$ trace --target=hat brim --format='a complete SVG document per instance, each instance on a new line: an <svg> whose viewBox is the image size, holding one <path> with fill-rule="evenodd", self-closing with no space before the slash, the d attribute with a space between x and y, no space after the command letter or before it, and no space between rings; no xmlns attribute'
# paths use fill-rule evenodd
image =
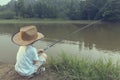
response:
<svg viewBox="0 0 120 80"><path fill-rule="evenodd" d="M26 45L28 45L44 37L45 36L41 33L37 32L37 36L38 34L37 38L29 41L25 41L21 39L20 32L16 33L12 38L12 40L15 44L23 46Z"/></svg>

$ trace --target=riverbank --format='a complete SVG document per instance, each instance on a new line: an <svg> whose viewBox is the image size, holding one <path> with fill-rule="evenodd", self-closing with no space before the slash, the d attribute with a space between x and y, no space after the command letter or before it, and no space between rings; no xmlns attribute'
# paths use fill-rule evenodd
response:
<svg viewBox="0 0 120 80"><path fill-rule="evenodd" d="M40 23L63 23L61 24L66 23L75 23L84 24L88 24L96 21L94 20L58 20L52 19L54 20L50 19L2 19L1 21L0 19L0 24L21 24L21 23L25 24L29 23L27 24L31 23L35 24Z"/></svg>
<svg viewBox="0 0 120 80"><path fill-rule="evenodd" d="M16 73L14 69L14 65L1 63L0 66L0 80L56 80L58 78L58 74L53 71L54 70L47 68L49 67L46 67L46 71L40 74L33 77L34 78L29 79L26 77L22 77ZM58 80L60 80L59 78Z"/></svg>
<svg viewBox="0 0 120 80"><path fill-rule="evenodd" d="M76 57L65 55L67 54L63 54L58 57L56 58L55 59L51 57L51 58L47 64L46 71L43 73L36 76L31 79L29 79L30 80L120 80L120 69L119 65L111 63L113 62L109 60L106 63L101 60L93 61L95 62L90 62L89 60ZM19 76L14 70L14 65L6 64L1 63L0 66L0 80L27 80L29 80L28 79L24 77Z"/></svg>

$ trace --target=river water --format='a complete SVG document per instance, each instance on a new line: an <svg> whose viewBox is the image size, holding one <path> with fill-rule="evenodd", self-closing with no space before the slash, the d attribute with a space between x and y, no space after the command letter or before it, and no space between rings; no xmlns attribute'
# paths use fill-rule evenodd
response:
<svg viewBox="0 0 120 80"><path fill-rule="evenodd" d="M15 45L17 44L12 43L11 39L12 35L19 31L20 27L31 25L35 25L39 31L45 35L45 38L34 43L34 46L37 48L45 48L49 45L50 45L59 40L63 40L62 41L50 48L45 52L50 56L56 57L56 55L63 53L71 54L74 55L78 55L83 57L87 59L89 58L95 60L100 58L101 59L106 59L110 58L111 59L115 62L119 60L120 56L120 23L110 23L100 22L98 23L93 25L87 28L80 31L69 36L65 37L64 36L68 35L73 32L79 29L80 29L86 25L88 24L70 23L50 23L32 24L0 24L0 61L3 62L8 63L12 63L14 64L16 60L16 56L19 46Z"/></svg>

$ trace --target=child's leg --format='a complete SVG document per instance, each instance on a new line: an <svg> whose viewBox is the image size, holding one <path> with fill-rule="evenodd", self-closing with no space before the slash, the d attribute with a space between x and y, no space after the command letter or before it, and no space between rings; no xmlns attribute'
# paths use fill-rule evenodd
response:
<svg viewBox="0 0 120 80"><path fill-rule="evenodd" d="M41 55L40 53L39 60L35 65L35 68L36 72L40 73L40 71L45 71L44 63L45 65L46 61L46 58L42 55L44 55L48 56L44 53L42 53Z"/></svg>

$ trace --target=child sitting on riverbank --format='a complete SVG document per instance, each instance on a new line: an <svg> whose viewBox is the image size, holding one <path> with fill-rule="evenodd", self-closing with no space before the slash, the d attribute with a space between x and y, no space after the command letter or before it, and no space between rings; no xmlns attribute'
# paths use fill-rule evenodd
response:
<svg viewBox="0 0 120 80"><path fill-rule="evenodd" d="M34 42L44 37L45 36L41 33L37 32L37 28L34 26L24 26L26 27L22 27L19 32L14 35L12 39L14 43L17 43L15 44L20 45L20 47L17 53L17 56L16 61L17 59L15 66L15 71L22 76L33 77L35 73L36 74L40 73L40 72L45 70L45 67L44 69L43 64L45 64L47 57L48 56L44 53L43 53L44 51L40 49L38 50L34 47L32 45Z"/></svg>

